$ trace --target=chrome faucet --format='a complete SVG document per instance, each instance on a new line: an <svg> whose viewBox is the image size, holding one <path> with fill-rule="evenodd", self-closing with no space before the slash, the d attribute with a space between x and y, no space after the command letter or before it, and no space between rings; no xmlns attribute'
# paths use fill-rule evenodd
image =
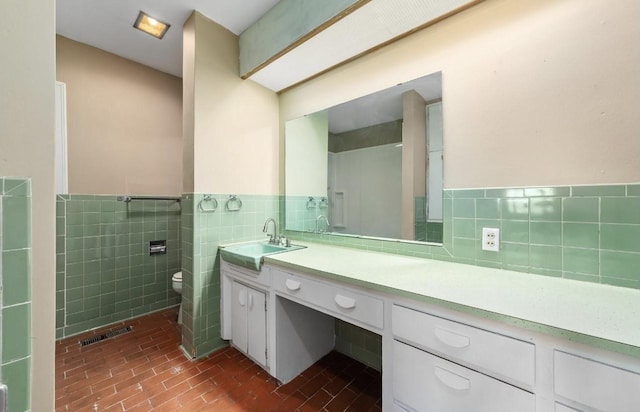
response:
<svg viewBox="0 0 640 412"><path fill-rule="evenodd" d="M329 229L330 224L327 217L324 215L318 215L317 219L316 220L316 228L315 233L320 233L324 232ZM326 223L326 230L322 231L321 232L319 228L320 226L319 224L320 220L324 220Z"/></svg>
<svg viewBox="0 0 640 412"><path fill-rule="evenodd" d="M276 243L278 238L277 225L276 221L272 218L267 218L264 224L263 229L263 233L266 233L269 237L269 243ZM268 229L269 223L273 223L274 231L273 235L268 234Z"/></svg>

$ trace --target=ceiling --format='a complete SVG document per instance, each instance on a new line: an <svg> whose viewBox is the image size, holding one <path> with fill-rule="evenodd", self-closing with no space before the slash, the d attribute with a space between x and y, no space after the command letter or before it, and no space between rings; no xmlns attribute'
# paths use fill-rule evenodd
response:
<svg viewBox="0 0 640 412"><path fill-rule="evenodd" d="M58 34L76 41L90 45L125 58L182 78L182 27L187 18L196 10L238 35L276 4L279 0L98 0L56 0L56 29ZM132 27L140 10L159 20L171 24L170 28L161 41Z"/></svg>
<svg viewBox="0 0 640 412"><path fill-rule="evenodd" d="M341 104L328 109L329 127L330 132L336 134L401 119L403 118L403 109L402 94L409 90L413 90L420 94L426 102L442 100L442 74L438 72L379 91Z"/></svg>
<svg viewBox="0 0 640 412"><path fill-rule="evenodd" d="M280 0L273 0L115 0L56 0L56 32L63 36L179 77L182 77L182 26L195 9L238 35L251 25ZM437 74L412 81L329 109L330 128L333 133L338 133L402 118L401 94L408 89L417 90L428 101L441 98L441 76ZM344 26L348 33L353 31L353 20L345 19L333 27L333 31L326 31L320 36L291 53L252 78L260 83L277 90L335 63L319 62L320 66L311 68L309 73L301 72L298 79L281 79L283 73L290 75L293 67L305 67L302 63L314 60L305 54L309 49L317 56L317 51L336 49L326 45L314 44L319 41L329 44L343 43L348 36L340 28ZM163 39L159 40L132 27L140 10L171 25ZM399 32L418 25L428 17L422 15L413 22L406 14L420 15L417 7L405 7L401 18L395 17L387 30L381 30L380 24L373 30L389 32L392 27ZM390 0L375 0L366 6L361 14L365 20L355 25L366 30L372 15L395 15L387 9L395 2ZM336 37L335 33L342 38L342 42L332 38L324 39L326 35ZM351 50L343 45L346 53L357 54L359 50ZM304 55L294 62L290 61L300 52ZM336 62L350 56L337 56ZM406 26L396 20L406 21L411 26ZM288 70L282 70L281 64L286 64ZM331 57L328 52L321 55ZM361 44L357 47L370 47ZM417 4L420 0L410 1ZM374 41L382 42L382 38Z"/></svg>
<svg viewBox="0 0 640 412"><path fill-rule="evenodd" d="M274 6L280 0L56 0L56 20L57 34L182 78L182 28L187 18L196 10L236 34L240 34ZM381 45L398 39L420 28L463 10L483 0L371 0L366 2L355 12L344 15L339 20L269 63L250 77L254 81L274 91L281 91L375 48ZM171 25L164 38L159 40L132 27L140 10L153 17Z"/></svg>

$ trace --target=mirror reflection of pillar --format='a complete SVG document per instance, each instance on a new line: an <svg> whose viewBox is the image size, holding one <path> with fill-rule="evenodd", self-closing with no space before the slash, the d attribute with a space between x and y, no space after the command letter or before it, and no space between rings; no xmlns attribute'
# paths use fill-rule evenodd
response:
<svg viewBox="0 0 640 412"><path fill-rule="evenodd" d="M426 200L426 185L425 168L427 163L426 130L426 102L416 91L410 90L402 94L403 109L402 158L402 238L408 240L425 240L426 226L425 204Z"/></svg>

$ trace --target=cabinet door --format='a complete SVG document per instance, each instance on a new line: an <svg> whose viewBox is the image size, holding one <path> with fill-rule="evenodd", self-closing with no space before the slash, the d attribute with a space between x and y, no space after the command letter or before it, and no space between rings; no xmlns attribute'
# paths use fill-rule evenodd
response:
<svg viewBox="0 0 640 412"><path fill-rule="evenodd" d="M555 412L580 412L579 410L571 408L556 402L555 405Z"/></svg>
<svg viewBox="0 0 640 412"><path fill-rule="evenodd" d="M232 284L232 295L231 310L232 314L231 318L232 332L232 340L235 346L243 352L247 353L247 345L248 339L247 330L247 305L248 299L247 294L248 288L245 286L234 281Z"/></svg>
<svg viewBox="0 0 640 412"><path fill-rule="evenodd" d="M266 297L264 293L247 287L247 294L248 300L247 305L248 311L247 315L248 355L262 365L266 365Z"/></svg>
<svg viewBox="0 0 640 412"><path fill-rule="evenodd" d="M609 412L640 411L640 374L576 355L556 350L554 354L554 388L556 394L594 409Z"/></svg>
<svg viewBox="0 0 640 412"><path fill-rule="evenodd" d="M393 412L410 412L406 409L404 408L395 403L393 403Z"/></svg>
<svg viewBox="0 0 640 412"><path fill-rule="evenodd" d="M535 398L533 394L430 354L400 342L394 340L393 351L393 396L396 401L413 411L482 412L535 412Z"/></svg>

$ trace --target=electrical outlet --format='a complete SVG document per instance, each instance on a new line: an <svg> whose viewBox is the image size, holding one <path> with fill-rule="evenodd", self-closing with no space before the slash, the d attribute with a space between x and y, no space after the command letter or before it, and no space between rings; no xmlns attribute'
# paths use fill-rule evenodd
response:
<svg viewBox="0 0 640 412"><path fill-rule="evenodd" d="M499 250L499 229L495 228L482 228L482 250L498 252Z"/></svg>

